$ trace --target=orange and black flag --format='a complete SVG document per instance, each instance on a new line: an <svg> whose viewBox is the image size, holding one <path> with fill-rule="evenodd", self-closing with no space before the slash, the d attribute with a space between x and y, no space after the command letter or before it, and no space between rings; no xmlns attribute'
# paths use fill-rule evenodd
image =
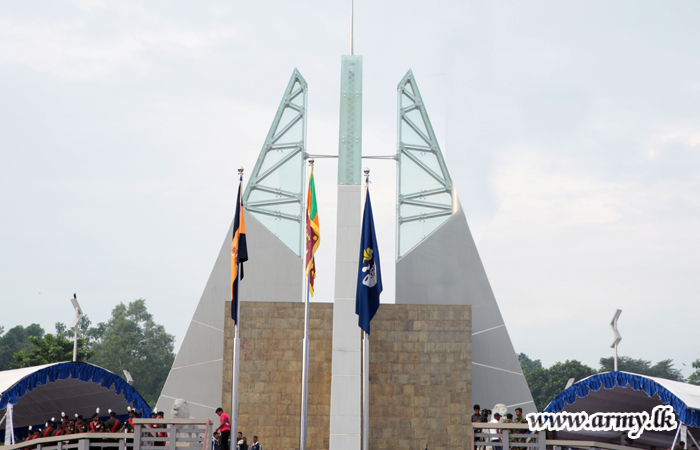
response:
<svg viewBox="0 0 700 450"><path fill-rule="evenodd" d="M243 262L248 261L244 214L244 210L242 202L242 175L239 182L238 196L237 197L231 248L231 281L232 285L231 296L231 317L237 325L238 303L239 280L243 278ZM240 279L239 276L239 269L240 271Z"/></svg>
<svg viewBox="0 0 700 450"><path fill-rule="evenodd" d="M319 221L316 198L315 186L313 172L313 166L312 164L309 182L309 187L307 196L306 219L306 275L308 278L309 288L309 292L313 297L314 293L315 267L315 262L314 255L320 243L320 234Z"/></svg>

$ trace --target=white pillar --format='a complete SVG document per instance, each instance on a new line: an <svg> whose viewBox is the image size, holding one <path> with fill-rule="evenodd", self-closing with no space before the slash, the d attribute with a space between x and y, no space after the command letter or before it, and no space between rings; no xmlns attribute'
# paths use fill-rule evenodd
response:
<svg viewBox="0 0 700 450"><path fill-rule="evenodd" d="M329 450L358 450L361 446L361 404L362 400L361 385L361 331L355 311L355 302L361 227L362 175L361 158L362 146L362 56L342 56L340 123L338 165L338 183L335 291L333 318L333 338Z"/></svg>
<svg viewBox="0 0 700 450"><path fill-rule="evenodd" d="M13 404L8 403L6 408L5 423L5 440L4 445L15 445L13 422Z"/></svg>

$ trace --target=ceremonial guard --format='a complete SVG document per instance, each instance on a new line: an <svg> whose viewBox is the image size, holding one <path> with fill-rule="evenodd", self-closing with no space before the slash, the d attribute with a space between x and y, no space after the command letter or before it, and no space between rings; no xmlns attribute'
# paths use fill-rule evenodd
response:
<svg viewBox="0 0 700 450"><path fill-rule="evenodd" d="M105 424L107 431L113 433L117 432L120 428L121 422L118 420L116 412L115 412L110 409L109 414L110 418L109 419Z"/></svg>
<svg viewBox="0 0 700 450"><path fill-rule="evenodd" d="M516 416L513 420L513 423L527 424L527 419L522 416L522 408L519 407L515 409ZM522 429L513 430L513 434L522 434L526 433L526 430ZM513 447L514 450L527 450L527 447ZM517 438L519 439L515 439L515 442L525 442L525 439L521 438Z"/></svg>
<svg viewBox="0 0 700 450"><path fill-rule="evenodd" d="M40 434L40 430L32 430L32 426L29 426L28 430L29 432L29 434L25 441L30 441L38 438Z"/></svg>
<svg viewBox="0 0 700 450"><path fill-rule="evenodd" d="M136 417L136 413L134 409L129 409L129 417L128 417L120 431L122 432L129 433L133 433L135 428L134 425L133 421Z"/></svg>
<svg viewBox="0 0 700 450"><path fill-rule="evenodd" d="M98 410L92 417L92 421L89 423L88 428L88 432L93 433L101 433L106 431L106 428L104 423L99 420L99 407Z"/></svg>
<svg viewBox="0 0 700 450"><path fill-rule="evenodd" d="M86 422L84 420L82 415L80 415L76 414L76 418L75 427L76 433L87 433L88 431L88 426Z"/></svg>
<svg viewBox="0 0 700 450"><path fill-rule="evenodd" d="M164 419L164 412L162 411L158 411L157 414L157 418L160 419ZM159 434L158 432L158 436L164 438L168 436L168 433L164 432L160 432ZM163 441L155 444L161 446L165 446L167 442ZM165 428L167 427L165 424L161 424L157 427L161 428Z"/></svg>
<svg viewBox="0 0 700 450"><path fill-rule="evenodd" d="M47 420L46 427L40 436L41 438L50 437L54 436L56 431L53 427L54 423L53 417L52 419Z"/></svg>

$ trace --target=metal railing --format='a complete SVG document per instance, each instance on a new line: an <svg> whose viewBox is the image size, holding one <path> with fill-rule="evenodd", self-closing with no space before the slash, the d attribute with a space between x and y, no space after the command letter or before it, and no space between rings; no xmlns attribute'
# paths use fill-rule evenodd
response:
<svg viewBox="0 0 700 450"><path fill-rule="evenodd" d="M173 450L183 447L197 448L203 450L211 450L211 421L207 419L133 419L134 427L133 450Z"/></svg>
<svg viewBox="0 0 700 450"><path fill-rule="evenodd" d="M40 438L3 447L6 450L19 450L23 449L32 450L174 450L186 447L199 450L211 450L212 432L211 420L206 419L134 419L134 433L85 433L44 438Z"/></svg>
<svg viewBox="0 0 700 450"><path fill-rule="evenodd" d="M572 449L591 450L634 450L636 447L611 444L594 441L546 439L546 431L537 431L526 434L530 428L527 424L499 423L472 423L472 450L545 450L549 447L552 450Z"/></svg>
<svg viewBox="0 0 700 450"><path fill-rule="evenodd" d="M546 437L545 432L531 432L525 435L529 430L528 424L503 423L472 423L472 450L508 450L512 449L521 450L546 450Z"/></svg>
<svg viewBox="0 0 700 450"><path fill-rule="evenodd" d="M551 440L551 439L546 442L554 450L563 450L561 448L591 450L629 450L640 449L640 447L624 446L594 441L564 440Z"/></svg>
<svg viewBox="0 0 700 450"><path fill-rule="evenodd" d="M40 438L3 447L5 450L27 449L44 450L84 450L110 448L122 450L132 450L134 433L80 433L82 434L67 435L52 437Z"/></svg>

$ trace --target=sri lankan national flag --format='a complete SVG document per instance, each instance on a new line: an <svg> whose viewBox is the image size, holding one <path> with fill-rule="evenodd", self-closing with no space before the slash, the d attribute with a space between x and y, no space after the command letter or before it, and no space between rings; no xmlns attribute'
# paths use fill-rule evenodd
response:
<svg viewBox="0 0 700 450"><path fill-rule="evenodd" d="M233 229L231 249L231 281L232 285L231 296L231 317L237 325L238 316L238 285L239 281L238 272L240 263L240 279L244 277L243 268L243 262L248 261L244 215L244 211L242 201L242 177L240 178Z"/></svg>
<svg viewBox="0 0 700 450"><path fill-rule="evenodd" d="M309 286L309 291L312 297L314 294L315 266L314 254L320 243L320 232L316 198L315 187L313 172L313 166L311 166L311 170L309 182L309 187L307 195L306 218L306 274L308 278Z"/></svg>

